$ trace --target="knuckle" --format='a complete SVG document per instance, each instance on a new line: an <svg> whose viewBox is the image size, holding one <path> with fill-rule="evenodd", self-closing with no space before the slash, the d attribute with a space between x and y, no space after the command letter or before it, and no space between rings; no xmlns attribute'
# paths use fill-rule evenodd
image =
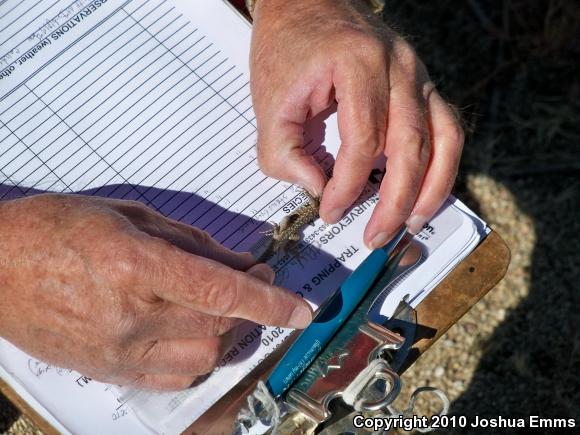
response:
<svg viewBox="0 0 580 435"><path fill-rule="evenodd" d="M398 38L395 43L393 49L394 55L398 62L402 65L409 67L415 67L418 62L418 58L415 49L408 42L401 38Z"/></svg>
<svg viewBox="0 0 580 435"><path fill-rule="evenodd" d="M228 317L234 312L238 305L240 290L240 285L238 277L229 280L227 287L223 280L218 280L214 279L210 282L208 284L201 296L203 305L216 315Z"/></svg>
<svg viewBox="0 0 580 435"><path fill-rule="evenodd" d="M394 46L392 58L393 59L392 66L394 68L394 72L404 80L411 80L416 82L419 89L416 91L423 92L430 91L430 88L435 87L430 81L428 71L426 67L418 56L415 50L410 44L403 40L399 40Z"/></svg>
<svg viewBox="0 0 580 435"><path fill-rule="evenodd" d="M115 207L116 211L131 221L137 224L144 222L151 218L154 212L144 204L138 201L132 200L123 200L115 203Z"/></svg>
<svg viewBox="0 0 580 435"><path fill-rule="evenodd" d="M389 200L391 206L394 211L394 213L398 216L403 220L407 218L411 214L413 204L412 201L409 201L409 197L404 193L395 193Z"/></svg>
<svg viewBox="0 0 580 435"><path fill-rule="evenodd" d="M181 313L176 317L178 320L177 324L185 323L193 330L202 332L200 335L205 335L206 333L208 322L207 320L208 316L204 314L197 311L188 309L184 309L182 315ZM171 324L173 328L174 322L172 319Z"/></svg>
<svg viewBox="0 0 580 435"><path fill-rule="evenodd" d="M207 232L193 227L189 227L188 234L191 238L193 243L195 246L197 255L205 257L210 257L212 252L215 248L217 243L213 237Z"/></svg>
<svg viewBox="0 0 580 435"><path fill-rule="evenodd" d="M428 135L427 130L423 128L418 126L411 125L409 126L405 140L408 143L412 143L420 145L427 143L427 139Z"/></svg>
<svg viewBox="0 0 580 435"><path fill-rule="evenodd" d="M364 160L375 160L384 153L384 130L378 127L369 129L363 141L358 140L356 144L351 147L352 153L354 153L357 158Z"/></svg>
<svg viewBox="0 0 580 435"><path fill-rule="evenodd" d="M111 266L113 269L115 277L125 282L134 278L140 268L141 259L134 253L128 252L121 255L117 255Z"/></svg>
<svg viewBox="0 0 580 435"><path fill-rule="evenodd" d="M200 337L218 337L229 331L234 326L234 320L230 318L219 316L212 316L191 310L186 310L188 311L183 318L192 329L195 329Z"/></svg>
<svg viewBox="0 0 580 435"><path fill-rule="evenodd" d="M136 200L120 200L120 205L128 209L146 211L150 211L150 209L141 202Z"/></svg>
<svg viewBox="0 0 580 435"><path fill-rule="evenodd" d="M385 45L374 33L370 32L368 28L362 25L352 22L344 22L342 26L339 30L341 36L340 41L342 41L350 48L356 47L357 49L367 53L371 53L380 54L385 52Z"/></svg>
<svg viewBox="0 0 580 435"><path fill-rule="evenodd" d="M428 133L425 129L415 126L409 125L401 137L401 143L404 147L404 156L419 163L425 162L425 159L429 157L429 150L430 146ZM416 150L416 152L408 152L411 150Z"/></svg>
<svg viewBox="0 0 580 435"><path fill-rule="evenodd" d="M225 317L219 316L215 316L210 321L210 328L209 332L211 336L219 336L225 333L231 329L233 325L232 319Z"/></svg>
<svg viewBox="0 0 580 435"><path fill-rule="evenodd" d="M116 344L128 344L135 336L137 332L140 329L141 317L133 305L125 301L120 301L110 308L108 312L109 319L108 323L113 325L109 334L109 341Z"/></svg>
<svg viewBox="0 0 580 435"><path fill-rule="evenodd" d="M121 210L131 213L148 214L154 212L143 203L139 201L135 200L122 200L119 205Z"/></svg>
<svg viewBox="0 0 580 435"><path fill-rule="evenodd" d="M348 37L344 39L345 43L337 45L337 47L330 51L337 65L347 65L363 74L374 74L387 71L388 61L388 53L387 48L383 42L376 38L363 32L356 30L347 30Z"/></svg>
<svg viewBox="0 0 580 435"><path fill-rule="evenodd" d="M190 235L193 239L196 244L201 245L206 245L210 244L213 240L209 233L203 230L191 226L187 227L189 228Z"/></svg>
<svg viewBox="0 0 580 435"><path fill-rule="evenodd" d="M61 211L65 211L70 207L71 199L69 196L61 193L44 193L42 194L36 195L26 200L29 201L33 201L36 203L40 210L47 209L49 210L51 207L55 207Z"/></svg>
<svg viewBox="0 0 580 435"><path fill-rule="evenodd" d="M387 61L387 51L384 43L378 39L373 37L367 37L359 41L362 53L367 64L376 68L382 69L386 69Z"/></svg>
<svg viewBox="0 0 580 435"><path fill-rule="evenodd" d="M122 237L115 247L113 255L109 252L104 260L109 262L113 273L113 276L124 281L128 279L131 280L137 277L144 264L145 259L139 245L123 239Z"/></svg>
<svg viewBox="0 0 580 435"><path fill-rule="evenodd" d="M101 355L104 363L105 367L115 370L126 366L126 364L128 353L126 349L118 343L110 343L110 344L103 346Z"/></svg>
<svg viewBox="0 0 580 435"><path fill-rule="evenodd" d="M270 177L274 176L276 172L276 167L274 159L271 158L271 154L266 146L265 146L259 142L257 148L257 160L260 168L264 174Z"/></svg>
<svg viewBox="0 0 580 435"><path fill-rule="evenodd" d="M102 243L100 239L88 246L85 251L95 269L103 272L103 276L107 279L110 284L122 285L127 279L135 276L141 262L139 247L134 238L123 232L112 230L111 227L102 229L102 233L106 233L108 238L107 243ZM103 224L102 219L99 225Z"/></svg>
<svg viewBox="0 0 580 435"><path fill-rule="evenodd" d="M112 327L112 331L107 333L102 339L99 348L102 349L102 360L109 371L116 371L133 367L142 364L146 358L150 356L153 351L154 346L148 346L144 351L142 346L135 340L138 329L134 326L137 322L133 316L127 316L122 320L118 321L116 325Z"/></svg>
<svg viewBox="0 0 580 435"><path fill-rule="evenodd" d="M408 146L421 147L425 140L425 133L420 129L416 127L409 127L403 136L402 142Z"/></svg>

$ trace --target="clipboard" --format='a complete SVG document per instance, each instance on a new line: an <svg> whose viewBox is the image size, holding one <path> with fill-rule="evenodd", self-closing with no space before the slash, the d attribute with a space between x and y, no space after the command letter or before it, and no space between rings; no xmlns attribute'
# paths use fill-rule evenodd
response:
<svg viewBox="0 0 580 435"><path fill-rule="evenodd" d="M477 246L478 247L450 272L416 309L417 313L417 323L434 333L418 340L413 346L402 371L409 367L473 306L495 286L505 276L510 260L510 252L508 246L497 232L493 231ZM222 398L183 433L189 434L231 434L232 424L240 408L245 405L245 398L254 388L257 381L273 368L277 361L291 342L290 338L238 385ZM10 400L21 412L29 417L45 434L51 435L59 433L0 378L0 392Z"/></svg>
<svg viewBox="0 0 580 435"><path fill-rule="evenodd" d="M506 273L510 258L509 249L503 240L496 232L492 231L469 256L464 259L427 297L416 309L418 323L434 333L426 336L415 343L410 354L405 363L405 369L410 366L476 303L496 285ZM224 396L190 427L184 432L192 434L209 434L230 433L233 421L241 407L245 405L245 398L254 388L256 382L271 370L292 341L292 336L266 360L232 390ZM0 378L0 390L22 413L26 415L46 434L55 434L59 433L24 400ZM244 18L250 21L251 19L246 9L244 0L224 0L231 4Z"/></svg>

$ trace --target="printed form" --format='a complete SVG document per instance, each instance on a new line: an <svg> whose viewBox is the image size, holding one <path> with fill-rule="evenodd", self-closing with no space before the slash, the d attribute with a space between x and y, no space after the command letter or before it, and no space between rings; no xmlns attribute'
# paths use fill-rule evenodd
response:
<svg viewBox="0 0 580 435"><path fill-rule="evenodd" d="M80 193L141 201L167 216L203 229L229 248L239 251L252 250L270 227L307 200L298 187L263 176L256 163L256 123L251 103L248 66L250 28L229 6L219 0L32 0L0 0L0 200L45 192ZM184 392L168 394L139 393L120 401L116 388L96 382L72 371L38 361L0 339L0 375L60 431L76 433L178 433L186 428L278 346L291 330L251 325L240 331L238 339L216 370L204 382ZM363 229L378 198L371 182L363 198L338 224L328 226L319 220L306 229L297 251L272 258L277 284L297 292L317 307L369 253L362 243ZM416 238L426 255L418 269L393 289L393 302L384 304L380 312L388 312L398 301L397 287L411 293L415 305L471 250L485 233L485 224L453 198ZM312 127L306 138L306 147L327 170L331 168L340 142L334 115ZM382 175L379 170L372 178L376 186Z"/></svg>

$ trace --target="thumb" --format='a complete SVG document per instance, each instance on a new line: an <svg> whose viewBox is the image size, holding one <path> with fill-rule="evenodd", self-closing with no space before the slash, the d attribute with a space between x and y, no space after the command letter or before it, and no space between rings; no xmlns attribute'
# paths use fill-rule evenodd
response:
<svg viewBox="0 0 580 435"><path fill-rule="evenodd" d="M316 197L322 194L326 181L325 173L313 157L304 150L303 136L304 132L303 123L306 117L305 113L304 120L297 122L284 119L279 115L267 115L257 119L258 125L258 141L257 145L258 155L258 160L261 170L268 176L299 185Z"/></svg>

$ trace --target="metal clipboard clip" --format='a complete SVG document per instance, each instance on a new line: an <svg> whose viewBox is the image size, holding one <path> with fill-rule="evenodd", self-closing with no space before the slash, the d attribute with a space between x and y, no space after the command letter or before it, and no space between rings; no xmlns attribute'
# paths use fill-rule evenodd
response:
<svg viewBox="0 0 580 435"><path fill-rule="evenodd" d="M284 434L299 433L303 434L312 433L334 434L347 432L366 433L352 426L353 416L359 414L378 416L396 416L412 413L417 395L431 389L418 389L413 395L409 406L403 411L397 410L391 405L401 391L401 380L398 374L414 342L417 324L415 311L404 297L392 315L385 323L378 323L369 319L369 310L393 288L393 281L419 264L422 250L408 239L399 245L391 260L366 297L310 366L296 381L284 397L281 405L283 417L273 423L268 407L259 406L255 410L263 424L272 424L269 433ZM436 392L443 404L440 414L447 414L448 404L445 396ZM249 433L239 426L235 433Z"/></svg>

